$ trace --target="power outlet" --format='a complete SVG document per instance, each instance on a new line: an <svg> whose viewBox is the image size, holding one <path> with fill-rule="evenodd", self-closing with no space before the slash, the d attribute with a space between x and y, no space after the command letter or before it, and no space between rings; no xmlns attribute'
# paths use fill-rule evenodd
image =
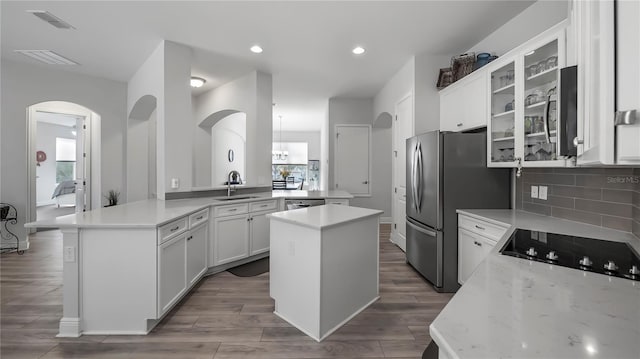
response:
<svg viewBox="0 0 640 359"><path fill-rule="evenodd" d="M538 198L539 196L538 190L538 186L531 186L531 198Z"/></svg>
<svg viewBox="0 0 640 359"><path fill-rule="evenodd" d="M539 186L538 198L542 200L547 200L547 186Z"/></svg>
<svg viewBox="0 0 640 359"><path fill-rule="evenodd" d="M171 188L174 189L178 189L179 187L179 179L177 178L172 178L171 181Z"/></svg>
<svg viewBox="0 0 640 359"><path fill-rule="evenodd" d="M75 262L76 260L75 247L73 246L65 246L63 252L63 258L64 262Z"/></svg>

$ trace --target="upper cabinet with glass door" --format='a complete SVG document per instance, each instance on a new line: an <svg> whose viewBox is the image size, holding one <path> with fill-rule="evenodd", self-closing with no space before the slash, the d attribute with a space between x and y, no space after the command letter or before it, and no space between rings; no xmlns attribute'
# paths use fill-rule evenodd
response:
<svg viewBox="0 0 640 359"><path fill-rule="evenodd" d="M558 139L562 128L558 124L558 101L560 69L565 64L565 26L558 26L505 55L490 66L490 96L489 103L490 111L488 127L488 167L514 167L520 164L525 167L564 167L569 163L558 155Z"/></svg>
<svg viewBox="0 0 640 359"><path fill-rule="evenodd" d="M558 100L560 72L560 68L564 66L564 30L549 38L542 39L524 50L521 75L523 80L523 110L522 115L518 116L518 124L522 126L523 141L520 145L519 157L523 160L523 166L541 167L546 166L564 166L566 161L558 156L558 146L561 128L558 124Z"/></svg>
<svg viewBox="0 0 640 359"><path fill-rule="evenodd" d="M489 107L490 117L488 123L488 162L489 166L500 167L513 167L515 163L515 115L516 94L515 73L516 65L515 61L501 61L505 64L498 64L498 68L490 72L490 86Z"/></svg>

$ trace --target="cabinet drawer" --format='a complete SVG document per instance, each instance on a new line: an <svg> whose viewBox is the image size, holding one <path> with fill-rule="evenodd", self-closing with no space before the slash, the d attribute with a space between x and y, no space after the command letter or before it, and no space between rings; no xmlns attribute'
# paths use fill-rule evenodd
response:
<svg viewBox="0 0 640 359"><path fill-rule="evenodd" d="M332 199L329 198L325 199L325 204L332 204L349 206L349 200L347 199Z"/></svg>
<svg viewBox="0 0 640 359"><path fill-rule="evenodd" d="M159 228L159 244L163 243L174 236L187 230L188 225L188 221L187 217L184 217L164 225Z"/></svg>
<svg viewBox="0 0 640 359"><path fill-rule="evenodd" d="M229 205L219 206L215 207L214 213L215 217L227 216L231 215L247 213L248 211L248 205L247 203L243 203L241 204Z"/></svg>
<svg viewBox="0 0 640 359"><path fill-rule="evenodd" d="M274 200L255 202L249 204L249 211L251 212L269 210L273 210L277 209L277 201L279 200L274 199Z"/></svg>
<svg viewBox="0 0 640 359"><path fill-rule="evenodd" d="M203 210L202 210L193 214L189 216L189 228L192 229L199 224L208 220L209 216L209 212L208 208Z"/></svg>
<svg viewBox="0 0 640 359"><path fill-rule="evenodd" d="M473 233L479 234L487 237L494 240L494 241L498 241L506 232L507 228L499 226L480 220L462 215L459 215L458 220L458 226L467 230Z"/></svg>

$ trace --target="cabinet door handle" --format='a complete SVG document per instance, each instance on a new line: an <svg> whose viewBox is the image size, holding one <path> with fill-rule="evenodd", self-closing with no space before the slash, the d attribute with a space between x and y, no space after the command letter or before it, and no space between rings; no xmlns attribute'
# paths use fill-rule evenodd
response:
<svg viewBox="0 0 640 359"><path fill-rule="evenodd" d="M368 181L363 181L362 184L368 184Z"/></svg>
<svg viewBox="0 0 640 359"><path fill-rule="evenodd" d="M474 241L474 244L481 247L482 245L480 242Z"/></svg>
<svg viewBox="0 0 640 359"><path fill-rule="evenodd" d="M463 125L463 123L459 123L458 122L457 127L462 127Z"/></svg>
<svg viewBox="0 0 640 359"><path fill-rule="evenodd" d="M231 208L233 209L229 209L229 211L234 212L232 211L237 211L237 208Z"/></svg>
<svg viewBox="0 0 640 359"><path fill-rule="evenodd" d="M475 228L482 230L485 230L485 228L478 225L475 225Z"/></svg>
<svg viewBox="0 0 640 359"><path fill-rule="evenodd" d="M170 229L170 232L174 232L179 229L179 226L177 226L175 227Z"/></svg>
<svg viewBox="0 0 640 359"><path fill-rule="evenodd" d="M195 219L197 220L199 220L203 219L203 216L200 216Z"/></svg>
<svg viewBox="0 0 640 359"><path fill-rule="evenodd" d="M191 240L193 237L194 236L189 236L188 238L187 236L187 241Z"/></svg>
<svg viewBox="0 0 640 359"><path fill-rule="evenodd" d="M263 204L259 207L263 208L269 206L267 204Z"/></svg>

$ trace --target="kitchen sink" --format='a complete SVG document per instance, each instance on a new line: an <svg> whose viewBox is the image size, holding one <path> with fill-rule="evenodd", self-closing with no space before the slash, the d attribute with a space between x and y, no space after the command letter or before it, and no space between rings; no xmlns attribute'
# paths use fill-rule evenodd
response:
<svg viewBox="0 0 640 359"><path fill-rule="evenodd" d="M222 201L241 200L247 199L262 198L258 196L232 196L230 197L226 197L216 198L216 200Z"/></svg>

